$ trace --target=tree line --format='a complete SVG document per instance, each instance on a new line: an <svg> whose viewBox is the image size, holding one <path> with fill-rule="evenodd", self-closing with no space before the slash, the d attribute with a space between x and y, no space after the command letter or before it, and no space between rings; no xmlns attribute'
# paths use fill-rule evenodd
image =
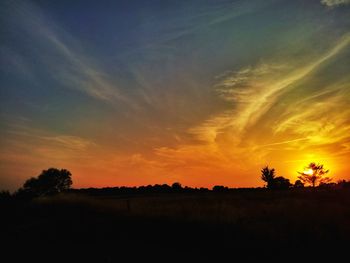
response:
<svg viewBox="0 0 350 263"><path fill-rule="evenodd" d="M323 188L328 187L336 187L334 186L342 187L347 186L349 182L344 181L346 180L341 180L336 183L332 183L332 178L326 176L329 172L329 170L326 170L322 164L317 164L312 162L305 167L303 172L298 172L299 176L298 175L298 180L295 181L294 185L290 183L290 180L281 176L276 177L275 169L273 168L270 169L268 166L264 167L261 171L261 179L265 182L268 189L288 189L292 187L297 188L302 188L305 186L309 186L313 187L313 188L317 186Z"/></svg>
<svg viewBox="0 0 350 263"><path fill-rule="evenodd" d="M0 191L0 200L6 200L14 197L20 199L31 199L36 197L53 195L64 192L69 193L81 193L96 196L101 195L105 196L112 195L136 194L157 193L186 193L209 192L223 192L252 190L254 189L258 190L263 188L230 188L226 186L218 185L211 188L193 188L186 186L183 187L178 181L171 185L165 184L159 184L135 187L114 187L71 189L73 181L71 172L65 169L50 168L41 172L37 177L33 177L25 181L22 187L12 194L8 191ZM310 163L303 172L299 172L300 175L293 185L290 180L281 176L276 176L276 172L274 168L264 167L261 170L261 179L266 183L265 187L270 190L282 190L303 188L307 186L322 188L350 188L350 181L341 180L336 183L331 182L332 178L326 177L329 171L324 169L323 165Z"/></svg>

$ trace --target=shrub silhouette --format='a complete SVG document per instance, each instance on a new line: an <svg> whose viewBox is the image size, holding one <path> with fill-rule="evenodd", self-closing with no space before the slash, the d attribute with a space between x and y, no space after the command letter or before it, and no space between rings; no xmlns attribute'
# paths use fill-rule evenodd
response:
<svg viewBox="0 0 350 263"><path fill-rule="evenodd" d="M183 189L181 184L178 182L174 182L176 183L173 183L171 187L172 187L173 190L178 191Z"/></svg>
<svg viewBox="0 0 350 263"><path fill-rule="evenodd" d="M296 180L294 184L294 188L303 188L304 187L304 183L300 180Z"/></svg>
<svg viewBox="0 0 350 263"><path fill-rule="evenodd" d="M343 180L339 180L337 183L338 187L341 188L349 188L350 190L350 181Z"/></svg>
<svg viewBox="0 0 350 263"><path fill-rule="evenodd" d="M308 184L314 187L318 185L318 184L322 184L329 183L332 179L328 177L324 177L329 171L330 170L325 170L322 164L319 164L311 163L303 169L306 171L302 172L297 172L301 175L298 177L304 184Z"/></svg>
<svg viewBox="0 0 350 263"><path fill-rule="evenodd" d="M5 190L1 190L3 191L0 191L0 201L7 201L11 199L11 195L9 191Z"/></svg>
<svg viewBox="0 0 350 263"><path fill-rule="evenodd" d="M289 189L291 187L291 183L290 183L289 179L287 179L281 176L274 178L272 183L272 187L270 188L274 189L278 189L280 190Z"/></svg>
<svg viewBox="0 0 350 263"><path fill-rule="evenodd" d="M35 197L56 194L69 189L72 185L71 174L68 170L62 169L60 170L56 168L50 168L47 170L43 170L41 174L35 178L34 177L29 179L24 183L23 187L18 190L17 196L30 197Z"/></svg>
<svg viewBox="0 0 350 263"><path fill-rule="evenodd" d="M321 182L318 187L320 188L327 189L331 189L336 187L337 185L337 184L333 182L327 183Z"/></svg>
<svg viewBox="0 0 350 263"><path fill-rule="evenodd" d="M230 189L226 186L219 185L215 185L212 189L214 192L223 192L228 190Z"/></svg>

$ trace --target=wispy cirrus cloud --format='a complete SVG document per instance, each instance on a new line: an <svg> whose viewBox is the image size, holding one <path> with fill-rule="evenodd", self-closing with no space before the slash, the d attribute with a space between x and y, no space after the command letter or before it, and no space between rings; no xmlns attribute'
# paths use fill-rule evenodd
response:
<svg viewBox="0 0 350 263"><path fill-rule="evenodd" d="M47 15L43 13L39 7L29 2L19 1L13 1L8 4L8 9L6 22L9 23L8 28L14 38L19 42L29 42L26 48L32 54L29 56L35 56L35 61L40 63L36 66L42 67L42 70L58 84L63 87L78 90L94 98L107 102L119 101L130 102L122 93L116 80L111 76L107 74L103 68L90 56L84 50L82 43L76 38L56 24L54 20ZM10 47L2 46L4 52L13 54L9 60L17 59L12 62L16 65L16 69L20 69L18 73L33 77L36 73L31 65L30 59L34 59L23 55L23 51L17 51L15 47Z"/></svg>
<svg viewBox="0 0 350 263"><path fill-rule="evenodd" d="M321 0L321 4L331 7L335 7L337 6L350 4L350 0Z"/></svg>
<svg viewBox="0 0 350 263"><path fill-rule="evenodd" d="M7 155L12 156L16 158L20 155L25 155L31 158L45 158L61 160L65 159L85 157L89 155L90 150L97 147L97 144L91 140L78 136L54 132L44 129L34 128L30 121L25 121L18 120L9 122L6 139L2 141L3 149L6 153L3 157ZM18 154L12 155L11 153L15 152Z"/></svg>
<svg viewBox="0 0 350 263"><path fill-rule="evenodd" d="M7 129L5 133L6 137L1 140L0 165L3 173L17 182L23 182L30 176L36 175L41 169L49 167L63 167L70 170L74 175L74 181L79 183L80 186L90 186L86 181L92 180L99 186L105 186L119 183L125 185L145 184L150 182L149 179L155 183L159 183L161 178L147 178L155 173L164 174L164 169L167 164L147 158L140 152L126 154L100 144L92 139L73 134L58 132L43 128L39 128L29 119L25 119L17 118L7 122ZM12 165L17 165L20 163L19 169L12 169ZM6 184L10 181L6 179L0 182ZM141 173L145 178L137 178ZM97 176L103 173L103 178ZM128 171L127 176L125 176L125 171Z"/></svg>
<svg viewBox="0 0 350 263"><path fill-rule="evenodd" d="M295 163L340 158L349 158L349 82L349 36L339 37L349 30L347 1L311 1L307 5L291 4L288 0L276 1L189 1L184 4L163 4L139 2L135 5L112 3L107 7L98 3L79 3L13 0L0 2L0 24L3 37L0 45L2 84L1 114L11 116L0 123L1 141L0 170L7 172L2 178L18 178L16 184L46 167L54 166L72 169L75 181L84 186L129 185L179 181L194 186L225 184L232 186L256 186L261 184L258 174L262 165L270 165L287 177L295 170ZM32 123L7 125L20 116L31 119Z"/></svg>
<svg viewBox="0 0 350 263"><path fill-rule="evenodd" d="M58 70L53 72L53 77L64 84L64 85L72 88L76 88L83 92L87 93L88 95L98 99L111 102L116 101L129 101L126 97L122 95L117 85L111 80L110 80L108 75L101 70L95 65L88 61L89 59L70 48L51 31L47 30L44 36L51 42L53 47L61 54L65 60L64 67L58 67L54 64L53 68Z"/></svg>
<svg viewBox="0 0 350 263"><path fill-rule="evenodd" d="M339 83L315 89L312 76L322 70L337 57L346 51L350 43L350 35L345 35L330 49L307 63L300 61L289 60L286 64L272 63L264 63L254 67L247 67L235 72L229 72L219 78L218 84L214 87L221 98L232 103L232 109L213 116L188 131L200 141L196 144L183 144L174 149L165 147L156 150L156 153L168 163L174 166L181 165L199 170L221 171L221 173L229 173L231 168L240 169L242 174L247 167L264 163L275 153L279 153L275 160L285 155L285 160L289 159L298 152L312 152L324 157L322 153L327 148L328 157L333 158L336 154L329 154L332 150L337 149L344 154L348 151L348 145L350 130L350 113L348 109L348 80L340 79ZM287 92L299 91L302 95L291 100Z"/></svg>
<svg viewBox="0 0 350 263"><path fill-rule="evenodd" d="M292 68L284 64L263 64L253 68L249 67L236 72L231 73L223 78L216 86L219 95L226 100L232 102L235 109L215 118L210 120L205 124L211 132L216 125L212 123L219 123L218 127L227 126L233 126L236 131L241 131L246 129L255 124L259 119L263 115L267 112L281 95L285 91L290 87L305 77L326 61L336 55L350 44L350 35L345 35L335 46L312 62L304 66L296 65ZM201 130L197 128L196 131Z"/></svg>
<svg viewBox="0 0 350 263"><path fill-rule="evenodd" d="M314 147L324 147L330 144L333 149L336 143L338 146L338 151L343 152L348 150L346 146L350 140L350 111L347 106L350 102L345 86L340 86L334 94L329 93L327 98L325 98L322 93L319 97L312 96L307 100L303 100L299 103L296 103L294 109L288 109L283 116L283 118L280 118L274 129L274 134L293 134L297 136L307 136L308 140L308 143L304 144L304 148L312 145Z"/></svg>

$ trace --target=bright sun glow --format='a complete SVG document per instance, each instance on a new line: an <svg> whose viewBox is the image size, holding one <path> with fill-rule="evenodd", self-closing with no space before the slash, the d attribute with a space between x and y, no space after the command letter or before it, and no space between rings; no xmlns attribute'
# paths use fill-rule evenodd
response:
<svg viewBox="0 0 350 263"><path fill-rule="evenodd" d="M302 172L305 174L312 175L313 174L313 170L312 169L308 169Z"/></svg>

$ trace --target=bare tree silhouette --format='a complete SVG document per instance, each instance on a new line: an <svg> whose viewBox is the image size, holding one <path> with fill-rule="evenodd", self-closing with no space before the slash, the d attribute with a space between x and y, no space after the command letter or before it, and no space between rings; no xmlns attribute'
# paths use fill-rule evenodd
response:
<svg viewBox="0 0 350 263"><path fill-rule="evenodd" d="M305 184L308 184L314 187L320 184L328 183L333 179L324 176L329 172L329 170L325 170L322 164L317 164L312 162L309 165L305 167L303 172L297 172L301 175L297 177Z"/></svg>

